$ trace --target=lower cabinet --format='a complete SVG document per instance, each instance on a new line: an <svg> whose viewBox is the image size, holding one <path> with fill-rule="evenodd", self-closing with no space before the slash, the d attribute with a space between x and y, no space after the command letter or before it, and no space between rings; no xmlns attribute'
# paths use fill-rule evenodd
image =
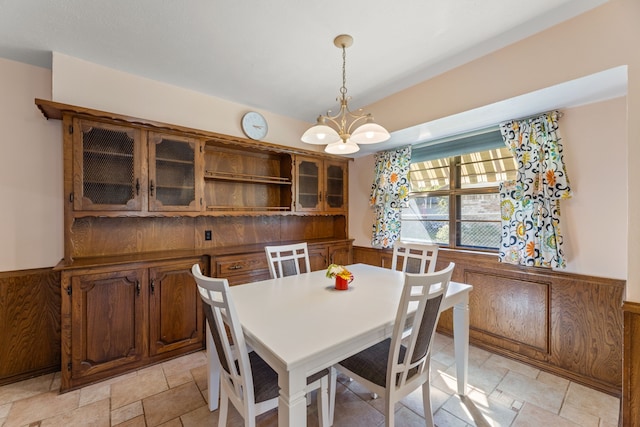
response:
<svg viewBox="0 0 640 427"><path fill-rule="evenodd" d="M352 248L352 242L346 243L340 243L328 244L327 249L329 264L348 265L353 263ZM325 268L329 266L327 265Z"/></svg>
<svg viewBox="0 0 640 427"><path fill-rule="evenodd" d="M269 279L270 275L265 252L262 250L258 252L252 252L237 254L216 256L213 263L215 266L214 270L217 278L226 278L231 286L236 285ZM352 264L352 241L345 241L314 243L308 245L309 258L311 271L326 269L332 263L344 265Z"/></svg>
<svg viewBox="0 0 640 427"><path fill-rule="evenodd" d="M62 293L61 316L62 371L61 392L122 373L132 369L170 357L203 348L204 325L201 299L190 270L193 263L202 263L200 257L176 261L95 267L62 271L61 278Z"/></svg>
<svg viewBox="0 0 640 427"><path fill-rule="evenodd" d="M149 327L149 352L150 356L167 353L184 348L203 345L203 317L202 302L190 271L196 260L191 262L165 265L149 268L149 314L150 318Z"/></svg>
<svg viewBox="0 0 640 427"><path fill-rule="evenodd" d="M353 263L352 248L352 243L350 241L346 242L332 243L309 245L309 253L311 270L313 271L325 269L331 264L346 265Z"/></svg>
<svg viewBox="0 0 640 427"><path fill-rule="evenodd" d="M264 250L259 252L229 255L215 256L215 273L217 278L226 278L230 286L269 279L270 275L266 254Z"/></svg>

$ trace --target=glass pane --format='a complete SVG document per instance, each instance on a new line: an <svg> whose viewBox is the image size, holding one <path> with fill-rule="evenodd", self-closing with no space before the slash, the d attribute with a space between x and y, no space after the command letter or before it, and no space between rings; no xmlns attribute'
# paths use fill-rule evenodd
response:
<svg viewBox="0 0 640 427"><path fill-rule="evenodd" d="M494 193L490 194L480 194L462 195L458 198L460 216L458 245L462 246L478 248L488 248L497 249L500 243L501 229L500 202L499 194Z"/></svg>
<svg viewBox="0 0 640 427"><path fill-rule="evenodd" d="M127 132L92 127L87 131L83 133L83 196L95 204L114 205L124 205L135 197L134 190L134 140Z"/></svg>
<svg viewBox="0 0 640 427"><path fill-rule="evenodd" d="M460 212L460 220L477 220L500 221L500 197L498 193L493 193L489 194L472 194L459 196Z"/></svg>
<svg viewBox="0 0 640 427"><path fill-rule="evenodd" d="M509 148L503 148L462 155L460 168L461 172L461 181L460 188L467 188L497 186L501 181L515 179L517 170L515 160Z"/></svg>
<svg viewBox="0 0 640 427"><path fill-rule="evenodd" d="M402 221L401 236L401 240L427 242L447 245L449 241L449 200L447 196L426 196L424 197L417 197L410 199L407 207L402 210L401 217Z"/></svg>
<svg viewBox="0 0 640 427"><path fill-rule="evenodd" d="M426 221L403 220L401 231L401 240L409 242L412 241L418 242L433 243L443 245L448 245L449 237L449 225L448 221Z"/></svg>
<svg viewBox="0 0 640 427"><path fill-rule="evenodd" d="M330 208L338 208L344 205L343 196L343 167L336 165L330 165L327 169L327 178L326 201Z"/></svg>
<svg viewBox="0 0 640 427"><path fill-rule="evenodd" d="M499 247L501 238L501 222L471 222L460 222L459 242L458 245L468 247L491 249L496 249Z"/></svg>
<svg viewBox="0 0 640 427"><path fill-rule="evenodd" d="M308 161L301 161L299 165L298 184L299 189L298 192L298 202L302 208L313 208L317 206L319 198L318 199L319 183L319 168L317 163Z"/></svg>
<svg viewBox="0 0 640 427"><path fill-rule="evenodd" d="M195 154L192 145L186 142L167 139L162 139L162 141L156 145L156 172L157 188L155 198L165 206L188 206L195 198Z"/></svg>
<svg viewBox="0 0 640 427"><path fill-rule="evenodd" d="M409 173L410 191L415 192L433 191L441 189L448 189L449 185L449 159L439 159L436 160L420 162L411 164Z"/></svg>

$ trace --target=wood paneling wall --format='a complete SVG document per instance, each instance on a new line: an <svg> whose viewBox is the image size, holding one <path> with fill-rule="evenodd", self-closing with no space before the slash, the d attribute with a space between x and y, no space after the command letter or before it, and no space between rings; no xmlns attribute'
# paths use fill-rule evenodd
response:
<svg viewBox="0 0 640 427"><path fill-rule="evenodd" d="M41 374L60 370L60 273L48 268L41 269L6 272L0 272L0 385L16 381Z"/></svg>
<svg viewBox="0 0 640 427"><path fill-rule="evenodd" d="M625 281L558 272L541 268L528 268L499 263L496 255L440 249L437 268L443 268L450 262L457 263L452 280L471 284L475 287L470 296L470 342L477 346L523 362L619 397L622 392L622 366L623 322L622 303ZM359 247L354 247L354 261L389 267L391 259L391 251ZM442 313L439 328L441 332L452 334L452 312ZM640 330L640 323L637 319L636 327Z"/></svg>
<svg viewBox="0 0 640 427"><path fill-rule="evenodd" d="M623 410L622 419L622 425L629 427L640 427L640 303L625 302L623 305L624 319L624 364L622 406Z"/></svg>

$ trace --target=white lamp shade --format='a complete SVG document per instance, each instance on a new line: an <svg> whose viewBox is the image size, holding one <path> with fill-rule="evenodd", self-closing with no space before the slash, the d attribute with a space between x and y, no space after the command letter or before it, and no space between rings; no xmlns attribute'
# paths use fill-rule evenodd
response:
<svg viewBox="0 0 640 427"><path fill-rule="evenodd" d="M319 124L311 127L302 135L301 140L306 143L320 145L336 143L336 142L341 141L339 134L332 128L326 125Z"/></svg>
<svg viewBox="0 0 640 427"><path fill-rule="evenodd" d="M343 155L350 154L357 152L359 149L358 145L348 139L346 142L341 141L330 144L326 146L324 151L331 154Z"/></svg>
<svg viewBox="0 0 640 427"><path fill-rule="evenodd" d="M388 131L382 126L372 122L368 122L358 127L350 136L351 141L357 144L371 144L385 141L389 139L390 135Z"/></svg>

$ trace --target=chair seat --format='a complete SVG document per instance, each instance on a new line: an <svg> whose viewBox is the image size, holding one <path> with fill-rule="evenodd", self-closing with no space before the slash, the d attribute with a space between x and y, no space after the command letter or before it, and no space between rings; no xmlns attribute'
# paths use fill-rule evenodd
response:
<svg viewBox="0 0 640 427"><path fill-rule="evenodd" d="M279 397L278 377L277 373L272 369L270 365L256 353L253 350L249 355L253 378L254 390L255 399L257 403ZM325 376L329 375L329 369L324 369L312 375L307 378L307 385L311 384Z"/></svg>
<svg viewBox="0 0 640 427"><path fill-rule="evenodd" d="M266 401L278 397L279 392L278 381L278 375L258 354L253 351L249 353L249 361L250 361L253 378L254 392L255 400L257 403Z"/></svg>
<svg viewBox="0 0 640 427"><path fill-rule="evenodd" d="M375 384L380 386L386 389L386 377L388 360L391 343L391 338L387 338L379 343L372 346L338 363L350 371L360 376L368 379ZM399 351L399 358L403 360L406 349L402 344Z"/></svg>

